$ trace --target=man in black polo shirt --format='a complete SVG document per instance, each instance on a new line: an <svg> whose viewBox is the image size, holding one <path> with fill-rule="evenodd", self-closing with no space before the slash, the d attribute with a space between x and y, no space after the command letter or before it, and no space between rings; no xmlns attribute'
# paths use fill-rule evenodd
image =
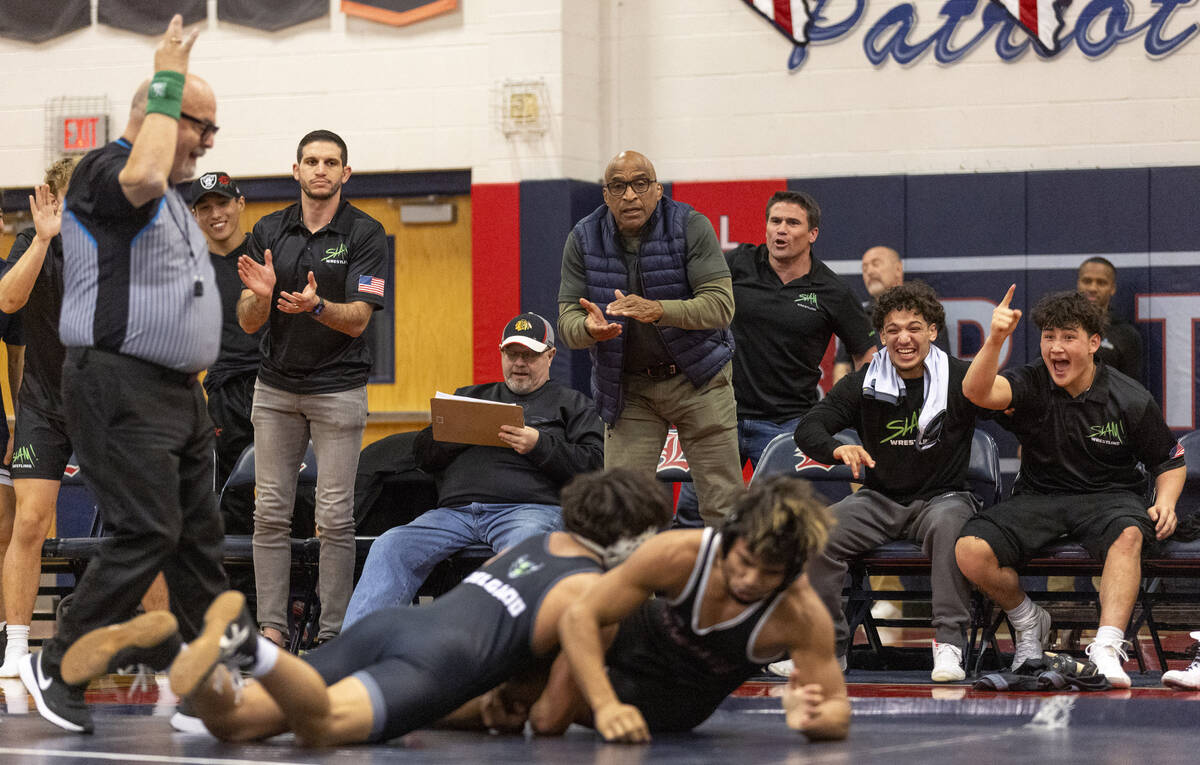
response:
<svg viewBox="0 0 1200 765"><path fill-rule="evenodd" d="M820 210L815 200L804 192L780 191L771 196L766 209L766 243L758 246L743 244L727 254L737 309L732 325L736 345L733 380L738 412L739 442L743 457L755 462L769 440L780 433L793 431L799 418L815 405L819 398L820 363L832 336L836 334L849 348L857 367L868 362L878 339L864 311L845 282L814 255L813 246L819 234Z"/></svg>
<svg viewBox="0 0 1200 765"><path fill-rule="evenodd" d="M197 374L216 360L220 336L220 308L204 238L181 196L171 187L192 177L197 159L212 147L217 128L215 95L205 80L187 73L189 54L198 32L183 33L181 15L174 15L154 54L155 74L133 96L129 123L119 139L86 155L72 176L62 220L63 294L59 331L66 353L62 376L63 412L69 436L88 485L100 505L107 537L75 588L72 606L58 622L56 636L21 661L20 676L42 716L67 730L90 733L93 721L82 697L88 681L118 657L94 652L97 643L80 639L86 632L128 619L160 569L165 574L174 614L154 611L136 620L140 645L164 649L134 656L126 653L121 664L143 662L162 669L180 640L196 636L208 604L228 586L221 563L222 527L212 494L212 431Z"/></svg>
<svg viewBox="0 0 1200 765"><path fill-rule="evenodd" d="M210 172L203 175L191 184L192 211L207 241L222 306L221 348L218 358L207 371L204 380L209 415L213 422L216 445L216 489L220 491L245 447L254 441L251 415L254 387L259 364L261 340L266 331L264 326L252 334L244 332L238 322L236 309L243 287L238 271L238 259L247 252L249 237L241 228L240 218L246 203L235 181L225 172ZM227 534L249 534L252 530L253 498L248 494L244 496L225 496L221 507Z"/></svg>
<svg viewBox="0 0 1200 765"><path fill-rule="evenodd" d="M1103 331L1103 316L1098 306L1076 291L1045 296L1034 308L1033 319L1040 331L1041 358L1031 364L997 374L1001 346L1017 327L1022 311L1010 307L1016 285L1011 286L993 315L989 334L963 381L963 394L983 408L1012 411L1010 426L1022 446L1022 464L1012 498L970 519L964 527L955 550L962 573L1005 610L1017 634L1013 668L1042 653L1050 628L1050 617L1021 591L1016 567L1046 545L1066 534L1076 538L1094 557L1105 560L1100 590L1100 627L1086 653L1115 687L1130 687L1130 677L1123 671L1125 629L1139 590L1142 550L1173 534L1176 524L1175 506L1185 481L1183 449L1166 425L1158 405L1141 385L1095 358ZM1141 467L1154 476L1154 500L1147 508L1148 484Z"/></svg>
<svg viewBox="0 0 1200 765"><path fill-rule="evenodd" d="M1143 349L1141 337L1134 325L1115 314L1111 306L1111 300L1116 291L1117 279L1115 266L1105 258L1097 256L1086 259L1080 266L1077 275L1077 290L1098 306L1108 319L1097 355L1100 360L1144 385L1143 370Z"/></svg>
<svg viewBox="0 0 1200 765"><path fill-rule="evenodd" d="M826 464L840 462L850 465L857 479L863 466L869 467L862 489L831 506L837 522L824 549L807 566L810 583L829 609L835 625L837 651L843 667L851 638L840 601L847 568L846 560L896 538L919 542L931 560L934 630L932 680L942 682L963 680L962 655L969 616L970 588L955 562L954 549L961 527L977 508L966 481L977 408L963 397L961 387L968 365L932 345L944 322L944 311L931 287L915 280L879 294L872 318L886 349L875 354L869 366L845 376L800 422L795 434L796 445L807 455ZM864 445L839 445L833 435L846 428L856 429Z"/></svg>
<svg viewBox="0 0 1200 765"><path fill-rule="evenodd" d="M813 254L813 245L819 235L820 207L809 194L793 191L779 191L769 199L766 210L766 243L758 245L743 244L726 254L737 308L731 325L736 351L733 360L733 383L736 402L740 465L748 459L755 465L769 441L781 433L792 433L800 419L819 399L817 386L822 373L819 365L834 333L852 350L857 366L867 362L875 349L876 335L864 311L846 283ZM695 505L693 489L685 484L681 490L679 505L684 516Z"/></svg>
<svg viewBox="0 0 1200 765"><path fill-rule="evenodd" d="M299 467L311 438L318 465L315 520L320 532L320 596L322 605L318 641L338 634L351 592L355 554L353 507L354 481L367 411L366 385L372 363L370 349L363 335L373 312L384 305L387 239L380 223L342 199L342 186L351 175L345 142L331 131L317 130L302 137L292 175L301 185L301 201L262 219L253 227L249 254L239 258L239 274L245 287L237 307L239 323L247 333L268 325L253 405L256 492L254 555L259 625L267 637L282 644L287 635L290 556L289 533Z"/></svg>

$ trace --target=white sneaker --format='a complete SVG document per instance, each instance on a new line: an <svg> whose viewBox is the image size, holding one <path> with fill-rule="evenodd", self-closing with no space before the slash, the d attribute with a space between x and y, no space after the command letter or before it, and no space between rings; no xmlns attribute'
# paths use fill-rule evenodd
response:
<svg viewBox="0 0 1200 765"><path fill-rule="evenodd" d="M935 682L952 682L965 680L965 671L962 665L962 651L954 645L939 643L935 640L932 645L934 665L930 678Z"/></svg>
<svg viewBox="0 0 1200 765"><path fill-rule="evenodd" d="M5 653L4 661L0 668L0 678L19 678L19 665L22 657L29 653L27 648L23 651L13 646L9 646Z"/></svg>
<svg viewBox="0 0 1200 765"><path fill-rule="evenodd" d="M1114 688L1126 689L1131 687L1131 680L1128 674L1123 670L1122 662L1128 660L1128 656L1125 650L1126 641L1094 641L1086 649L1086 655L1096 666L1098 671L1107 677L1109 681Z"/></svg>
<svg viewBox="0 0 1200 765"><path fill-rule="evenodd" d="M771 673L785 678L790 676L794 668L794 664L792 660L788 659L769 664L767 668ZM838 656L839 667L844 674L847 670L847 656Z"/></svg>
<svg viewBox="0 0 1200 765"><path fill-rule="evenodd" d="M1196 649L1191 663L1185 670L1169 670L1162 675L1162 685L1179 690L1200 690L1200 645L1195 645L1192 649ZM1193 639L1200 640L1200 631L1189 633Z"/></svg>
<svg viewBox="0 0 1200 765"><path fill-rule="evenodd" d="M1048 644L1051 624L1050 614L1035 604L1034 609L1033 626L1027 629L1014 628L1016 632L1013 661L1011 666L1014 671L1027 660L1041 657Z"/></svg>

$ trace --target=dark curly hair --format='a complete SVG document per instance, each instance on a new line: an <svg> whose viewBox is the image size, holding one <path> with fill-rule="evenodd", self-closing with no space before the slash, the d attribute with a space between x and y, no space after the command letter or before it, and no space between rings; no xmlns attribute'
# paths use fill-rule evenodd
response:
<svg viewBox="0 0 1200 765"><path fill-rule="evenodd" d="M785 567L784 587L800 575L808 556L823 547L835 522L823 499L814 492L809 482L791 475L783 474L751 487L721 524L721 551L726 557L737 539L743 539L750 553L769 565L781 565Z"/></svg>
<svg viewBox="0 0 1200 765"><path fill-rule="evenodd" d="M649 475L622 467L577 475L561 491L562 516L565 530L579 535L606 548L623 538L636 536L649 529L662 529L672 521L673 511L665 486Z"/></svg>
<svg viewBox="0 0 1200 765"><path fill-rule="evenodd" d="M908 310L923 317L927 324L936 326L939 332L944 331L945 313L936 293L929 285L919 280L913 280L886 290L878 298L872 314L872 323L881 336L888 314L898 310Z"/></svg>
<svg viewBox="0 0 1200 765"><path fill-rule="evenodd" d="M1089 335L1103 334L1107 324L1107 316L1098 306L1076 291L1062 291L1048 294L1041 298L1035 306L1032 313L1033 322L1042 331L1049 329L1069 329L1080 327Z"/></svg>

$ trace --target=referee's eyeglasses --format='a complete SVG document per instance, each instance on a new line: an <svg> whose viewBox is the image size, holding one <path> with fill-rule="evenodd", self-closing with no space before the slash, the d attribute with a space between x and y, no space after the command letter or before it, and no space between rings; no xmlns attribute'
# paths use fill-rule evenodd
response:
<svg viewBox="0 0 1200 765"><path fill-rule="evenodd" d="M180 117L193 123L199 127L201 131L201 140L206 141L218 132L220 128L214 123L210 121L201 119L181 111Z"/></svg>

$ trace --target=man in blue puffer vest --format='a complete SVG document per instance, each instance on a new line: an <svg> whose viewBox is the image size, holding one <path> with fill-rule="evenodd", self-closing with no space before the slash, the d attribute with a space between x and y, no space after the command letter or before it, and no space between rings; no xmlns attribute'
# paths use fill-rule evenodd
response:
<svg viewBox="0 0 1200 765"><path fill-rule="evenodd" d="M626 150L612 159L605 171L604 205L579 222L565 241L559 297L559 332L571 348L589 348L592 360L591 391L605 427L605 464L654 472L669 426L676 426L698 495L701 516L709 525L719 522L744 491L737 445L736 409L731 380L733 295L729 270L710 222L689 206L664 197L652 163L642 154Z"/></svg>

